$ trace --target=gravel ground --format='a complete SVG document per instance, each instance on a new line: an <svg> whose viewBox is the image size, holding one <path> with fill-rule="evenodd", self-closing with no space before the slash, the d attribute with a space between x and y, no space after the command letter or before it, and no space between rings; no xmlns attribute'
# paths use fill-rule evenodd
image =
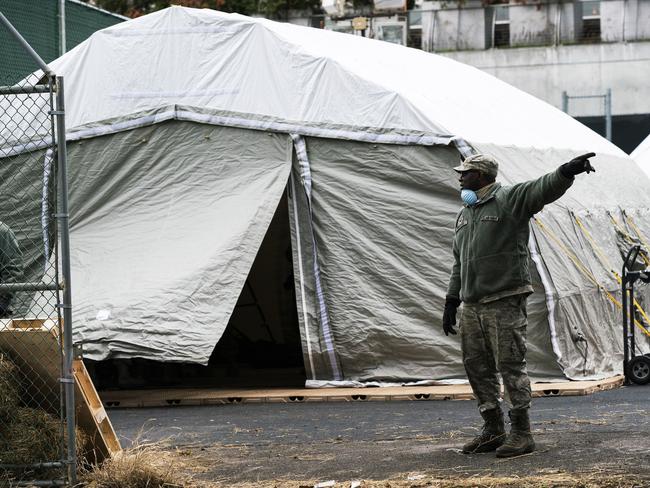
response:
<svg viewBox="0 0 650 488"><path fill-rule="evenodd" d="M460 452L461 445L477 432L480 422L474 401L417 401L273 404L247 404L145 409L110 409L109 415L124 447L154 443L176 453L194 467L199 479L230 485L239 483L283 485L279 480L336 480L349 487L354 480L412 480L406 485L390 484L381 486L433 486L432 482L417 484L433 476L437 479L521 478L534 476L549 480L538 486L650 486L650 417L648 413L649 387L632 386L585 396L535 398L531 417L533 431L538 447L533 454L498 461L493 454L465 455ZM567 474L589 478L591 483L565 484L550 481ZM609 485L605 480L618 475L623 477ZM641 480L625 484L621 479Z"/></svg>

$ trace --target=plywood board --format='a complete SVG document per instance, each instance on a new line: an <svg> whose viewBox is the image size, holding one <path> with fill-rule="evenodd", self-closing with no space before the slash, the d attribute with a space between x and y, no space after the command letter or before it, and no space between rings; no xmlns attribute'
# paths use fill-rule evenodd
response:
<svg viewBox="0 0 650 488"><path fill-rule="evenodd" d="M32 407L45 409L58 417L61 407L60 399L62 395L60 379L62 368L62 353L58 328L54 321L48 320L30 319L32 320L0 320L0 352L4 353L14 362L26 379L26 400ZM75 380L75 399L77 424L94 443L94 452L90 454L98 462L120 450L120 445L103 406L81 360L73 362L73 372Z"/></svg>
<svg viewBox="0 0 650 488"><path fill-rule="evenodd" d="M55 322L50 320L20 320L2 319L0 323L0 352L7 355L16 365L27 380L23 382L26 389L24 397L31 404L28 406L41 408L54 415L58 416L60 411L61 385L59 378L62 367L62 351L58 339L58 331Z"/></svg>
<svg viewBox="0 0 650 488"><path fill-rule="evenodd" d="M241 403L279 403L324 402L359 401L395 401L404 400L419 401L442 400L466 400L474 397L468 384L460 385L445 385L413 387L347 388L298 389L273 388L269 389L180 389L107 391L99 393L106 408L125 407L150 407L184 405L234 404ZM578 382L570 381L551 383L536 383L532 384L533 396L586 395L598 391L623 386L623 375L597 381L584 381Z"/></svg>

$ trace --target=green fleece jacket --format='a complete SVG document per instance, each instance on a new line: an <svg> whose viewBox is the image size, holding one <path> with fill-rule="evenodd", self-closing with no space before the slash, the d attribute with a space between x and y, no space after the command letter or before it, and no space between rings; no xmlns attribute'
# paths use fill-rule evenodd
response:
<svg viewBox="0 0 650 488"><path fill-rule="evenodd" d="M573 178L566 178L558 169L537 179L505 187L497 183L489 194L472 207L465 205L460 211L456 219L453 243L454 262L446 296L457 298L467 303L487 302L505 292L513 290L532 290L529 266L529 219L547 204L559 199L573 183Z"/></svg>

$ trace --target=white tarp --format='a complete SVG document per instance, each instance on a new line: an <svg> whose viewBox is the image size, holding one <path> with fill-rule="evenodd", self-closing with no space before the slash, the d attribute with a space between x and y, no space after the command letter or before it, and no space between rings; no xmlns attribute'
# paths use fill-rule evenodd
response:
<svg viewBox="0 0 650 488"><path fill-rule="evenodd" d="M437 55L356 36L216 11L172 7L100 31L51 64L56 73L65 76L70 93L67 102L67 128L71 135L82 128L112 120L122 122L136 114L178 105L265 117L305 126L339 129L343 138L347 129L382 131L394 130L461 136L467 140L518 147L588 149L601 153L624 155L622 151L559 110L550 110L547 104L477 69Z"/></svg>
<svg viewBox="0 0 650 488"><path fill-rule="evenodd" d="M631 158L634 159L641 168L646 174L650 175L650 135L644 139L630 155Z"/></svg>

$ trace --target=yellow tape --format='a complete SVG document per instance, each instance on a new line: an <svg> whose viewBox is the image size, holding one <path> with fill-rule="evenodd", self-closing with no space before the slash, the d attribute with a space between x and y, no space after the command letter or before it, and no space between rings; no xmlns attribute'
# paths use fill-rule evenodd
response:
<svg viewBox="0 0 650 488"><path fill-rule="evenodd" d="M633 237L624 229L622 227L610 212L607 212L610 218L617 229L621 234L628 242L629 244L636 245L638 241ZM650 261L645 253L640 253L641 258L646 266L646 267L650 266ZM634 231L638 234L640 241L646 246L646 249L649 249L645 242L639 233L638 229ZM626 216L629 224L631 220Z"/></svg>
<svg viewBox="0 0 650 488"><path fill-rule="evenodd" d="M623 213L628 223L636 233L639 239L643 245L646 252L650 251L650 247L645 240L642 235L639 229L634 222L631 217L629 217L624 211ZM646 266L650 264L650 262L647 257L645 252L641 252L642 258L646 264Z"/></svg>
<svg viewBox="0 0 650 488"><path fill-rule="evenodd" d="M578 270L582 272L596 287L603 291L609 300L622 310L622 305L604 286L600 284L590 271L582 264L575 254L568 249L553 232L544 225L539 219L535 217L533 219L538 226L549 238L555 242L558 246L574 264ZM643 333L650 337L650 333L638 320L634 319L634 323L643 331ZM635 299L635 304L642 315L649 324L650 322L641 307ZM620 284L620 276L618 279Z"/></svg>
<svg viewBox="0 0 650 488"><path fill-rule="evenodd" d="M605 268L609 268L610 272L612 273L619 284L621 284L621 279L620 275L616 272L607 257L597 244L581 221L578 217L574 215L574 219L579 227L582 231L585 236L600 259L602 264Z"/></svg>

